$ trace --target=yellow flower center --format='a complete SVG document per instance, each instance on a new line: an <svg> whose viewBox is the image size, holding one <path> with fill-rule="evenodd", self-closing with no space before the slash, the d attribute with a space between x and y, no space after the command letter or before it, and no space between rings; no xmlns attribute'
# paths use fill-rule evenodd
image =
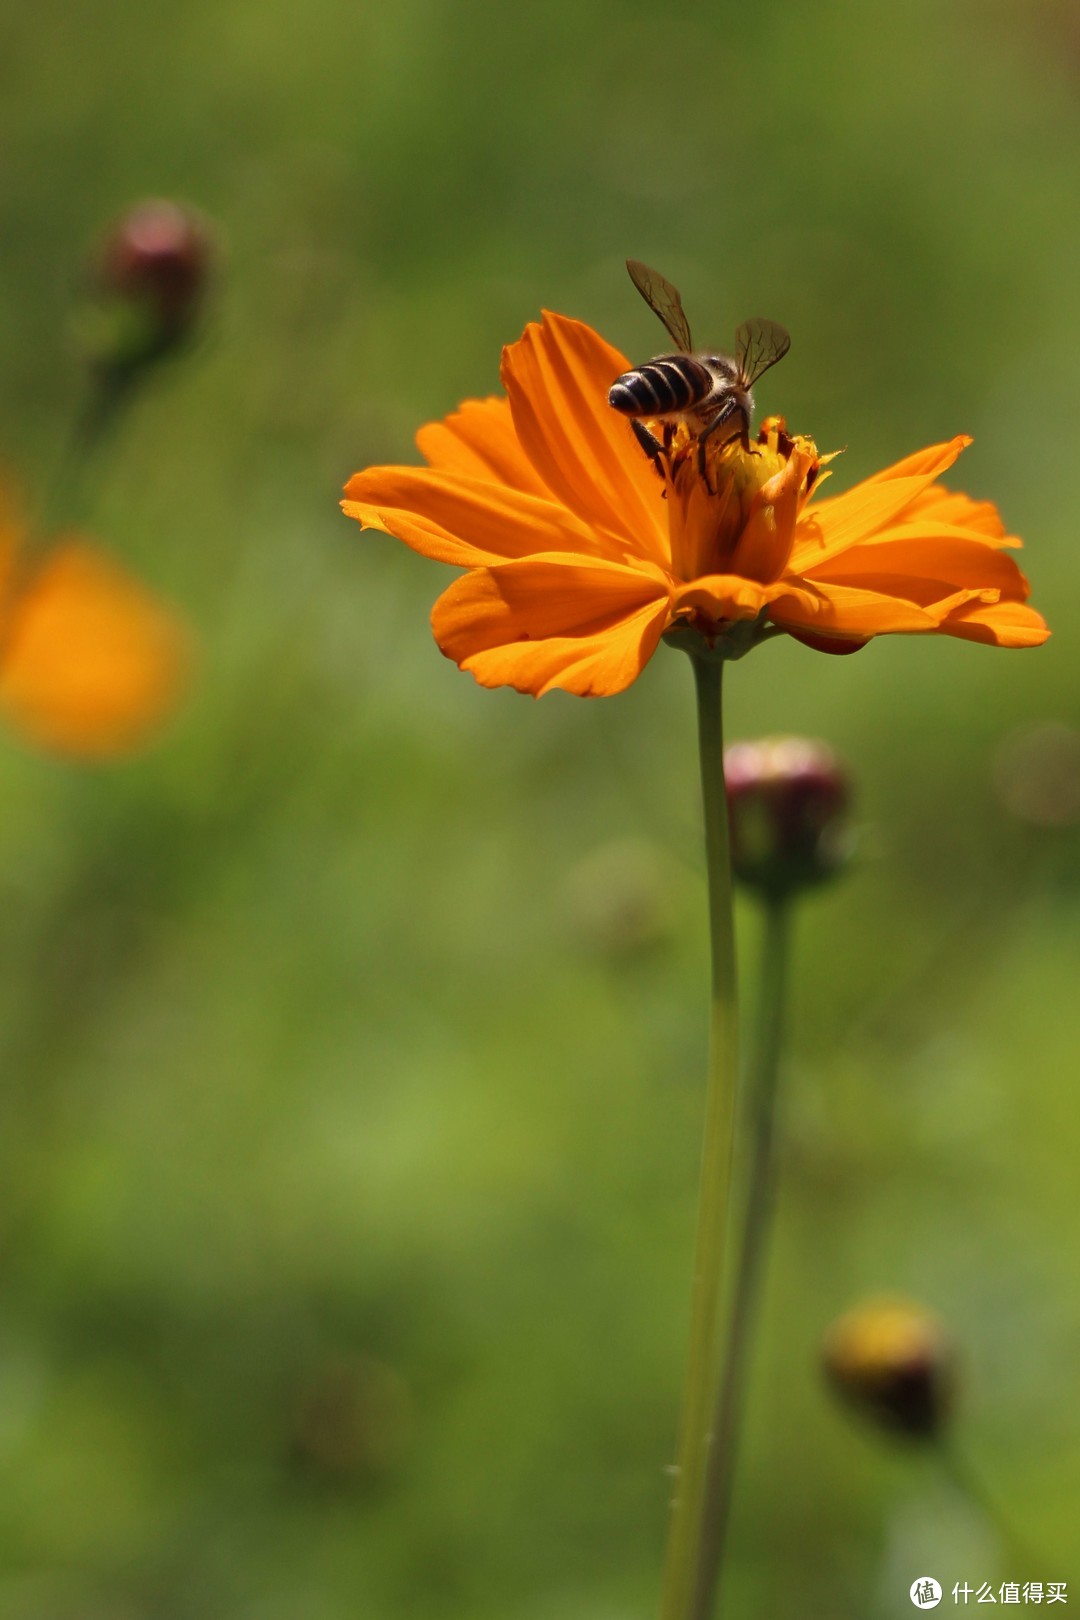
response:
<svg viewBox="0 0 1080 1620"><path fill-rule="evenodd" d="M781 577L790 554L798 514L817 477L820 461L812 439L789 436L782 417L766 418L754 443L716 433L704 442L681 422L674 428L661 461L667 486L672 563L675 576L687 582L714 574L732 574L767 583Z"/></svg>

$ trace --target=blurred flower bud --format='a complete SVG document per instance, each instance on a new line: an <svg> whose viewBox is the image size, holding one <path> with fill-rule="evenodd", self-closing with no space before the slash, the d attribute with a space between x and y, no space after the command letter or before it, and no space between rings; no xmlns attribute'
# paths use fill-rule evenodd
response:
<svg viewBox="0 0 1080 1620"><path fill-rule="evenodd" d="M191 335L203 303L214 256L210 231L198 214L169 200L147 200L130 209L108 229L91 266L89 303L82 313L83 337L93 362L107 369L128 370L163 356Z"/></svg>
<svg viewBox="0 0 1080 1620"><path fill-rule="evenodd" d="M1062 828L1075 825L1080 819L1080 732L1063 723L1048 721L1022 728L1005 739L994 762L994 780L998 796L1005 809L1018 820L1040 828Z"/></svg>
<svg viewBox="0 0 1080 1620"><path fill-rule="evenodd" d="M795 737L778 737L732 744L725 752L725 774L731 825L733 871L740 882L770 897L779 898L832 877L844 864L850 854L851 838L847 823L850 789L847 777L832 750L823 742Z"/></svg>
<svg viewBox="0 0 1080 1620"><path fill-rule="evenodd" d="M938 1319L923 1306L897 1297L867 1301L839 1319L829 1330L823 1346L824 1368L831 1384L846 1401L886 1431L912 1438L932 1438L939 1434L950 1410L955 1371L953 1350Z"/></svg>

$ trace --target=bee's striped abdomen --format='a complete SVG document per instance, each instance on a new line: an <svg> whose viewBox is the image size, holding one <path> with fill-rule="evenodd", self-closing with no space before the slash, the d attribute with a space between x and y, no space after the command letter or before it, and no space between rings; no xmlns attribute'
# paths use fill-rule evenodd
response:
<svg viewBox="0 0 1080 1620"><path fill-rule="evenodd" d="M610 388L608 398L609 405L622 414L632 417L658 417L690 410L701 404L713 390L714 380L709 370L690 355L672 355L649 362L620 376Z"/></svg>

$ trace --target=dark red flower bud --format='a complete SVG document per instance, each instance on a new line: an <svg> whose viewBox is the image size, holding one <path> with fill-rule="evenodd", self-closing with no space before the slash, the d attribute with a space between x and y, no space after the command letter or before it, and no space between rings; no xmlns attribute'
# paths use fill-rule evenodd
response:
<svg viewBox="0 0 1080 1620"><path fill-rule="evenodd" d="M770 897L778 898L832 877L847 860L852 845L846 818L851 794L848 779L832 750L822 742L796 737L777 737L733 744L725 751L725 774L731 825L733 871L739 881Z"/></svg>
<svg viewBox="0 0 1080 1620"><path fill-rule="evenodd" d="M866 1302L840 1318L829 1331L823 1347L824 1369L834 1389L865 1417L890 1432L913 1438L931 1438L939 1434L950 1409L955 1378L955 1362L952 1348L939 1320L922 1306L901 1298L885 1298Z"/></svg>
<svg viewBox="0 0 1080 1620"><path fill-rule="evenodd" d="M108 367L128 368L159 357L190 335L205 297L214 255L211 234L199 215L169 200L147 200L126 211L107 231L92 265L90 292L93 306L83 317L86 340L94 360Z"/></svg>
<svg viewBox="0 0 1080 1620"><path fill-rule="evenodd" d="M163 321L173 323L188 321L203 292L210 258L209 237L202 223L193 213L170 201L152 200L137 205L119 220L105 242L102 260L102 283L120 294L151 300Z"/></svg>

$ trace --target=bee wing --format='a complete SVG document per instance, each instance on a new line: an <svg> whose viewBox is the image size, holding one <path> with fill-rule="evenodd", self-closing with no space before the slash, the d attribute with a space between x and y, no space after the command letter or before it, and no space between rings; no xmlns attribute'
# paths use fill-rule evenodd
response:
<svg viewBox="0 0 1080 1620"><path fill-rule="evenodd" d="M764 372L784 357L790 346L790 336L784 327L770 320L756 318L741 324L736 330L736 357L747 386L751 386Z"/></svg>
<svg viewBox="0 0 1080 1620"><path fill-rule="evenodd" d="M660 274L637 260L627 259L627 269L637 289L663 324L679 350L688 354L693 348L689 325L678 290Z"/></svg>

